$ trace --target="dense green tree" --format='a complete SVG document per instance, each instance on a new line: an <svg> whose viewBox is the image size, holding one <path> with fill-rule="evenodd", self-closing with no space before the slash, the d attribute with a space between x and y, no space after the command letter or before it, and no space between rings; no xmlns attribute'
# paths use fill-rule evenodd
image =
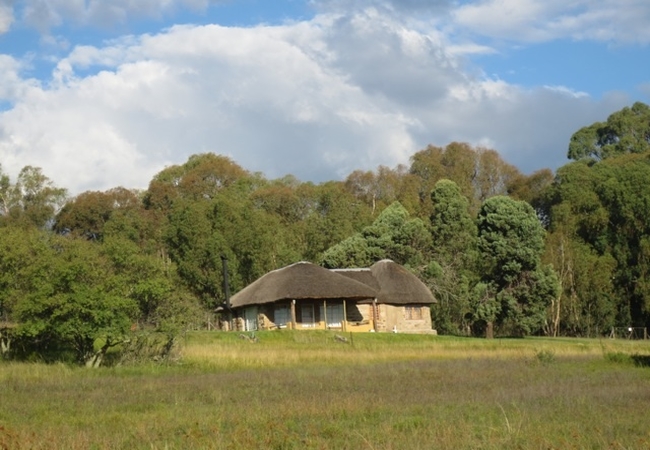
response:
<svg viewBox="0 0 650 450"><path fill-rule="evenodd" d="M28 352L35 352L46 358L62 358L68 351L77 362L94 366L99 365L108 348L123 342L129 333L131 324L137 317L137 304L129 298L125 290L126 284L118 281L109 261L100 252L99 247L88 241L43 234L37 242L32 242L31 250L39 253L33 264L13 275L19 282L18 291L19 297L13 305L12 316L17 323L15 334ZM98 350L95 345L99 339L103 342Z"/></svg>
<svg viewBox="0 0 650 450"><path fill-rule="evenodd" d="M81 235L96 239L101 238L106 221L108 221L113 210L113 202L109 195L101 192L96 192L88 191L79 195L72 200L65 204L57 216L54 226L54 230L60 233L66 232L70 232L76 235Z"/></svg>
<svg viewBox="0 0 650 450"><path fill-rule="evenodd" d="M0 323L9 324L16 322L13 316L14 308L17 302L28 289L26 282L28 273L39 273L38 270L47 267L40 262L40 257L49 251L43 233L36 229L13 226L3 228L0 234ZM41 277L45 279L44 272Z"/></svg>
<svg viewBox="0 0 650 450"><path fill-rule="evenodd" d="M575 272L570 289L571 301L567 302L564 315L563 334L591 336L601 336L606 333L617 324L617 313L619 301L612 278L616 265L616 260L608 253L601 255L583 244L576 241L574 253Z"/></svg>
<svg viewBox="0 0 650 450"><path fill-rule="evenodd" d="M165 239L170 257L177 267L180 275L188 287L200 297L206 306L215 306L224 300L221 255L226 256L229 262L230 280L233 291L241 288L258 278L268 271L293 262L300 256L291 246L291 241L278 218L254 207L252 203L226 190L211 200L199 201L182 200L176 201L170 213Z"/></svg>
<svg viewBox="0 0 650 450"><path fill-rule="evenodd" d="M26 357L36 356L46 360L69 360L95 367L100 364L109 348L130 341L133 327L167 332L170 338L196 319L200 312L196 298L188 295L176 280L175 272L158 257L146 254L133 242L126 239L110 238L101 243L60 235L37 229L12 226L4 229L0 236L0 329L0 339L4 353Z"/></svg>
<svg viewBox="0 0 650 450"><path fill-rule="evenodd" d="M431 194L432 212L430 220L432 241L430 254L432 259L430 265L422 275L428 282L438 301L432 309L434 324L439 333L454 334L465 333L468 325L466 318L470 310L470 295L471 287L477 280L476 266L477 262L477 230L476 225L469 211L469 201L461 192L457 184L450 180L443 179L437 182Z"/></svg>
<svg viewBox="0 0 650 450"><path fill-rule="evenodd" d="M418 178L409 172L407 166L399 165L393 170L385 166L379 166L376 171L354 171L345 179L345 187L350 193L371 207L373 217L395 201L399 201L411 214L415 214L419 210L418 183Z"/></svg>
<svg viewBox="0 0 650 450"><path fill-rule="evenodd" d="M490 149L480 148L476 150L477 162L473 181L475 205L479 205L488 198L497 195L505 195L513 190L512 186L522 179L528 179L516 167L504 161L497 151Z"/></svg>
<svg viewBox="0 0 650 450"><path fill-rule="evenodd" d="M532 207L526 202L514 200L504 196L498 196L485 200L477 218L478 236L478 246L481 254L483 281L489 287L485 290L492 293L498 305L492 316L481 317L487 324L487 335L491 335L491 322L495 323L507 332L517 334L528 334L541 330L546 318L546 309L557 293L559 286L556 274L549 268L541 265L541 257L544 246L544 231ZM477 303L477 311L485 299L485 294L474 299ZM487 297L494 301L489 293Z"/></svg>
<svg viewBox="0 0 650 450"><path fill-rule="evenodd" d="M515 167L505 162L495 150L481 148L472 148L469 144L453 142L449 144L445 148L430 146L412 156L411 161L410 173L419 179L421 206L420 215L426 217L431 214L429 196L438 180L447 179L454 181L459 187L462 194L470 200L470 211L476 212L483 201L488 198L495 195L503 195L508 192L512 183L516 183L522 176Z"/></svg>
<svg viewBox="0 0 650 450"><path fill-rule="evenodd" d="M545 260L553 264L558 274L562 290L560 295L552 302L550 314L550 333L554 335L561 333L576 335L593 335L598 327L602 333L605 326L613 326L617 308L612 281L614 277L615 261L608 249L608 233L609 213L601 201L595 188L602 180L585 160L569 164L559 169L554 183L547 192L547 214L550 220Z"/></svg>
<svg viewBox="0 0 650 450"><path fill-rule="evenodd" d="M598 122L582 128L571 136L568 152L568 159L577 160L586 158L597 161L610 157L627 153L645 153L650 151L650 107L644 103L636 102L630 107L626 107L610 115L605 122Z"/></svg>
<svg viewBox="0 0 650 450"><path fill-rule="evenodd" d="M179 166L170 166L154 176L144 197L144 202L147 209L166 211L170 209L174 200L178 198L197 201L212 199L223 189L232 185L242 178L250 177L250 174L226 156L210 153L191 155L187 162Z"/></svg>
<svg viewBox="0 0 650 450"><path fill-rule="evenodd" d="M546 210L550 218L550 229L555 235L562 236L570 251L552 253L552 257L565 261L568 282L563 283L563 304L574 305L565 321L573 333L592 334L596 328L601 334L610 326L646 326L650 321L650 292L645 281L649 272L647 235L650 231L650 200L646 182L650 176L650 106L638 102L610 115L605 122L598 122L580 129L572 136L567 157L578 161L560 168L555 181L546 194ZM578 279L585 286L598 286L598 294L574 287Z"/></svg>
<svg viewBox="0 0 650 450"><path fill-rule="evenodd" d="M304 236L303 258L310 261L318 261L324 251L356 233L373 221L370 207L355 197L346 190L344 184L339 182L327 182L317 185L306 183L300 187L298 194L305 207L306 213L303 232Z"/></svg>
<svg viewBox="0 0 650 450"><path fill-rule="evenodd" d="M483 257L485 270L500 286L504 285L517 278L520 273L533 270L538 266L540 256L544 246L544 231L533 209L528 203L521 201L516 201L504 196L496 196L485 201L479 213L477 223L479 234L478 244Z"/></svg>
<svg viewBox="0 0 650 450"><path fill-rule="evenodd" d="M618 318L621 325L630 324L637 326L645 326L650 320L650 251L650 191L647 186L647 182L650 178L650 154L643 155L630 154L606 160L592 168L600 181L594 188L607 212L608 220L606 225L607 249L618 263L614 276L618 292L626 302L619 307Z"/></svg>
<svg viewBox="0 0 650 450"><path fill-rule="evenodd" d="M573 256L570 274L575 272L574 280L580 277L584 284L593 276L588 284L600 286L602 294L596 298L580 289L572 298L573 292L565 288L562 301L566 304L577 304L577 311L588 311L587 316L573 315L567 322L579 334L592 333L596 327L602 334L607 326L646 326L650 321L650 292L645 281L649 272L647 235L650 231L649 193L647 187L650 171L650 107L636 102L632 107L623 109L610 115L606 122L597 122L574 133L569 148L569 157L578 160L559 169L554 184L547 190L545 209L550 219L550 230L565 237L571 250L568 254ZM568 288L574 283L562 283ZM598 267L597 272L587 267Z"/></svg>
<svg viewBox="0 0 650 450"><path fill-rule="evenodd" d="M57 212L64 203L67 193L65 189L56 187L52 181L42 173L40 168L26 165L19 173L16 183L12 185L7 175L3 174L0 166L0 225L13 223L25 226L35 226L39 228L47 227L53 219Z"/></svg>
<svg viewBox="0 0 650 450"><path fill-rule="evenodd" d="M84 236L90 239L102 240L104 233L104 229L107 223L117 212L136 211L142 209L142 204L137 192L119 187L104 192L94 191L87 191L80 194L66 203L56 217L53 229L60 233L70 233L76 236Z"/></svg>
<svg viewBox="0 0 650 450"><path fill-rule="evenodd" d="M209 306L216 306L217 299L222 297L219 285L222 281L221 272L221 254L228 254L226 243L220 233L214 228L209 219L210 207L209 203L183 203L177 202L174 209L170 215L168 228L165 237L165 241L171 258L176 264L179 274L186 284Z"/></svg>
<svg viewBox="0 0 650 450"><path fill-rule="evenodd" d="M520 175L513 178L510 183L508 189L508 195L515 200L522 200L528 202L534 208L546 226L548 221L546 202L546 195L548 190L553 183L556 175L549 169L545 168L534 172L529 175Z"/></svg>
<svg viewBox="0 0 650 450"><path fill-rule="evenodd" d="M423 253L430 245L430 236L424 222L417 218L411 218L407 210L398 202L394 202L380 214L372 224L364 228L358 233L329 248L322 256L320 263L329 268L367 267L382 259L390 259L400 264L415 267L423 265L425 260Z"/></svg>
<svg viewBox="0 0 650 450"><path fill-rule="evenodd" d="M251 193L251 201L255 207L263 210L269 214L275 215L281 220L283 224L289 226L302 220L306 217L307 212L297 192L296 186L279 182L272 182L265 186L262 186Z"/></svg>

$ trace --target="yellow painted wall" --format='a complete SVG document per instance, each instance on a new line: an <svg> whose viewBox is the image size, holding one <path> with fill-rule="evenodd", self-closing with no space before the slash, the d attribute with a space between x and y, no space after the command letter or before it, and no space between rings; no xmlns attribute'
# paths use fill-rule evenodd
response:
<svg viewBox="0 0 650 450"><path fill-rule="evenodd" d="M346 316L347 320L343 322L342 327L329 328L347 332L370 332L375 330L381 332L390 332L423 333L432 332L432 328L429 307L425 305L407 305L413 307L421 308L421 319L407 319L405 306L380 304L376 305L378 317L373 317L373 304L356 304L349 302L346 306ZM258 306L258 318L257 322L259 330L270 330L279 329L272 319L274 312L275 304ZM327 329L323 316L308 326L301 322L301 314L296 313L295 330L323 330ZM233 330L244 331L245 325L243 318L235 318L233 326ZM282 328L290 329L294 327L289 320ZM316 311L321 304L312 301L313 306ZM296 304L296 311L300 309L300 304ZM348 320L352 318L357 320Z"/></svg>

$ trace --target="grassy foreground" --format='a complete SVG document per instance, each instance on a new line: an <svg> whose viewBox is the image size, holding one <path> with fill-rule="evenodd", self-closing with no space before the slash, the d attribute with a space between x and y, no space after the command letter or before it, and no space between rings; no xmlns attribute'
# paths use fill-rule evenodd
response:
<svg viewBox="0 0 650 450"><path fill-rule="evenodd" d="M90 370L62 365L27 364L0 362L0 449L99 449L110 448L185 449L192 448L245 449L394 449L471 448L574 449L593 448L632 449L650 448L650 366L650 342L634 341L551 339L487 340L393 334L346 335L347 344L335 339L335 333L282 331L259 333L255 344L234 333L207 332L190 334L182 342L180 363Z"/></svg>

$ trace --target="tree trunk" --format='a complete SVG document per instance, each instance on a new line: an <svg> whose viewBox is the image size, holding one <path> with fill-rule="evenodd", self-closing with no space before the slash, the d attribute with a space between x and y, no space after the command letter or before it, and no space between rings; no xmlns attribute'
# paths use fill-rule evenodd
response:
<svg viewBox="0 0 650 450"><path fill-rule="evenodd" d="M102 363L105 352L104 347L102 347L102 348L93 354L90 358L86 360L85 365L86 368L98 368L101 364Z"/></svg>
<svg viewBox="0 0 650 450"><path fill-rule="evenodd" d="M85 365L88 368L97 368L100 366L107 351L112 345L109 339L99 350L95 352L86 360Z"/></svg>
<svg viewBox="0 0 650 450"><path fill-rule="evenodd" d="M4 337L2 333L0 333L0 355L4 355L9 353L11 344L11 339L9 336L5 336Z"/></svg>
<svg viewBox="0 0 650 450"><path fill-rule="evenodd" d="M117 345L129 342L129 339L123 339L115 342L108 339L107 340L104 345L97 351L91 354L85 361L85 367L90 368L98 368L101 364L106 354L108 349Z"/></svg>
<svg viewBox="0 0 650 450"><path fill-rule="evenodd" d="M486 325L486 339L493 339L494 337L493 323L492 321L488 321Z"/></svg>

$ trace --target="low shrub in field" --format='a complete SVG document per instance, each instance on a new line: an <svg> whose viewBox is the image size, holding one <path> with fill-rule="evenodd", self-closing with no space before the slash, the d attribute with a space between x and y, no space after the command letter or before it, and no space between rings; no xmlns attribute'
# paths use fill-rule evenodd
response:
<svg viewBox="0 0 650 450"><path fill-rule="evenodd" d="M129 365L140 364L148 362L175 362L179 360L180 356L175 336L158 333L145 332L133 336L129 341L125 343L117 354L114 362L121 365Z"/></svg>
<svg viewBox="0 0 650 450"><path fill-rule="evenodd" d="M610 362L620 364L632 364L632 359L630 355L626 353L620 352L605 352L605 359Z"/></svg>
<svg viewBox="0 0 650 450"><path fill-rule="evenodd" d="M541 350L536 352L536 360L543 365L547 365L553 363L555 360L555 354L556 353L551 350Z"/></svg>

